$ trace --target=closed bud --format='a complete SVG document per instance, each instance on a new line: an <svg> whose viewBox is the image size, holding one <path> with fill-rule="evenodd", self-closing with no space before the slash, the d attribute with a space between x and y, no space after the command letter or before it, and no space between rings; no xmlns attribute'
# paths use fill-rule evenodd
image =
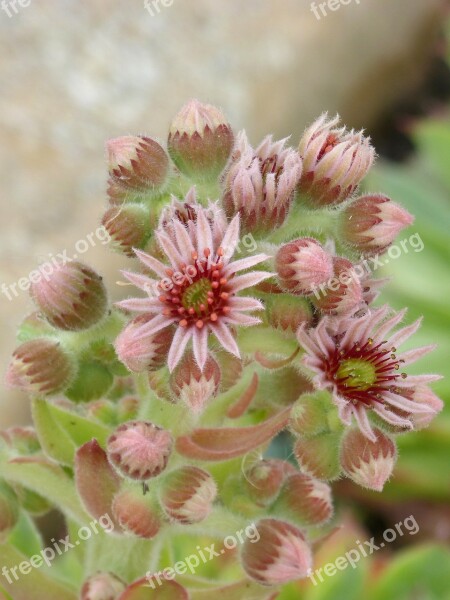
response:
<svg viewBox="0 0 450 600"><path fill-rule="evenodd" d="M356 275L353 264L349 260L339 257L334 257L333 262L334 272L331 278L323 285L316 288L311 299L314 305L323 312L333 315L342 315L347 314L352 311L356 311L363 305L363 290L362 283Z"/></svg>
<svg viewBox="0 0 450 600"><path fill-rule="evenodd" d="M12 387L16 387L33 394L53 395L63 391L73 380L76 370L75 362L72 358L61 346L59 342L45 338L28 341L19 346L14 352L6 374L6 383Z"/></svg>
<svg viewBox="0 0 450 600"><path fill-rule="evenodd" d="M289 476L285 482L273 509L276 513L294 521L301 526L313 526L322 524L326 522L332 517L333 511L333 507L330 487L325 483L306 474L298 472Z"/></svg>
<svg viewBox="0 0 450 600"><path fill-rule="evenodd" d="M0 481L0 543L5 542L9 534L16 524L19 517L19 504L15 493L4 481Z"/></svg>
<svg viewBox="0 0 450 600"><path fill-rule="evenodd" d="M305 437L311 437L324 432L328 431L328 426L327 415L329 408L331 399L329 393L325 391L316 391L316 392L302 394L292 407L289 424L290 430L295 434Z"/></svg>
<svg viewBox="0 0 450 600"><path fill-rule="evenodd" d="M170 327L143 337L137 337L136 334L153 316L142 314L132 320L122 331L116 339L114 343L117 355L130 371L135 372L151 371L160 369L167 362L167 356L173 336L173 332Z"/></svg>
<svg viewBox="0 0 450 600"><path fill-rule="evenodd" d="M7 445L19 454L27 456L39 452L41 448L35 429L29 425L28 427L22 426L14 426L0 432L0 436L5 441Z"/></svg>
<svg viewBox="0 0 450 600"><path fill-rule="evenodd" d="M213 503L217 494L217 487L213 478L208 472L200 468L192 466L185 466L169 473L164 479L160 488L160 500L162 508L170 519L185 524L197 523L203 521L211 512Z"/></svg>
<svg viewBox="0 0 450 600"><path fill-rule="evenodd" d="M309 546L300 530L287 522L271 518L267 518L259 521L256 525L259 536L258 541L246 539L243 546L241 556L242 566L249 577L263 585L281 585L291 581L306 577L312 566L312 554Z"/></svg>
<svg viewBox="0 0 450 600"><path fill-rule="evenodd" d="M164 149L153 139L143 136L124 136L107 141L107 147L109 171L112 186L117 194L122 190L126 192L130 191L140 193L159 191L167 180L169 172L169 159Z"/></svg>
<svg viewBox="0 0 450 600"><path fill-rule="evenodd" d="M243 363L242 359L237 357L226 351L219 351L215 354L218 362L221 374L220 387L220 391L223 392L229 389L237 383L241 377L243 370Z"/></svg>
<svg viewBox="0 0 450 600"><path fill-rule="evenodd" d="M381 492L386 482L391 475L397 458L397 450L394 441L380 430L375 428L374 433L377 441L371 441L358 429L351 429L346 432L342 441L340 456L341 465L346 475L359 485L366 488Z"/></svg>
<svg viewBox="0 0 450 600"><path fill-rule="evenodd" d="M333 480L338 478L341 472L341 467L339 461L339 445L341 434L331 433L324 433L311 438L301 438L296 441L294 447L294 453L301 471L321 480Z"/></svg>
<svg viewBox="0 0 450 600"><path fill-rule="evenodd" d="M143 495L141 489L135 491L127 490L121 491L116 494L112 503L112 509L115 519L120 525L125 532L141 538L150 539L154 537L158 534L161 524L161 520L158 514L158 510L156 505L147 495Z"/></svg>
<svg viewBox="0 0 450 600"><path fill-rule="evenodd" d="M21 323L18 328L17 335L18 342L24 342L37 337L51 335L55 332L52 327L39 311L35 311L28 315Z"/></svg>
<svg viewBox="0 0 450 600"><path fill-rule="evenodd" d="M327 283L333 275L333 258L314 238L301 238L283 245L278 251L275 258L275 265L281 285L285 290L296 294L305 295L312 294L313 290L317 287Z"/></svg>
<svg viewBox="0 0 450 600"><path fill-rule="evenodd" d="M267 318L270 325L276 329L286 333L295 334L298 329L301 325L311 326L313 323L313 311L310 302L305 298L299 297L289 294L273 294L268 297L265 304Z"/></svg>
<svg viewBox="0 0 450 600"><path fill-rule="evenodd" d="M261 506L265 506L273 502L279 494L284 481L289 474L295 473L295 467L286 461L277 459L262 459L257 462L244 474L246 491L252 500L257 504Z"/></svg>
<svg viewBox="0 0 450 600"><path fill-rule="evenodd" d="M199 414L205 409L207 402L218 392L220 381L220 369L216 361L209 354L202 371L200 369L196 361L192 351L187 351L171 375L170 380L170 386L178 401L185 403L193 413Z"/></svg>
<svg viewBox="0 0 450 600"><path fill-rule="evenodd" d="M107 297L106 290L101 277L89 267L80 262L73 261L68 263L55 266L49 263L43 264L40 269L42 277L37 283L31 283L30 294L36 305L50 323L56 328L68 331L84 330L96 324L107 314ZM51 270L46 269L51 266Z"/></svg>
<svg viewBox="0 0 450 600"><path fill-rule="evenodd" d="M172 438L169 432L149 422L143 421L130 421L119 426L107 440L107 454L110 461L123 476L136 480L144 481L158 475L165 469L172 450Z"/></svg>
<svg viewBox="0 0 450 600"><path fill-rule="evenodd" d="M91 360L93 361L88 360L79 362L77 375L65 392L65 396L74 402L89 402L100 399L108 393L112 386L114 381L114 377L108 367L99 361Z"/></svg>
<svg viewBox="0 0 450 600"><path fill-rule="evenodd" d="M125 584L113 574L106 572L99 572L87 579L84 583L81 590L81 600L118 600L120 596L125 589Z"/></svg>
<svg viewBox="0 0 450 600"><path fill-rule="evenodd" d="M269 233L283 224L288 215L302 170L302 162L300 156L294 149L284 147L287 140L273 141L271 136L267 136L257 148L253 149L248 142L245 132L241 132L236 147L233 153L233 159L224 177L224 196L223 203L228 216L232 217L238 212L241 217L241 227L243 231L261 235Z"/></svg>
<svg viewBox="0 0 450 600"><path fill-rule="evenodd" d="M410 389L403 392L405 396L417 404L426 406L432 409L430 412L417 412L410 415L413 425L415 430L420 430L428 427L431 422L436 416L443 409L444 405L443 401L428 387L424 385L420 385L415 388Z"/></svg>
<svg viewBox="0 0 450 600"><path fill-rule="evenodd" d="M300 192L308 196L310 203L314 206L323 206L342 202L352 195L373 164L375 157L375 151L370 143L370 139L365 137L362 132L348 131L345 127L339 128L339 115L332 119L325 113L314 122L304 133L299 143L299 153L303 160L303 172L299 187Z"/></svg>
<svg viewBox="0 0 450 600"><path fill-rule="evenodd" d="M380 194L363 196L351 202L339 216L339 227L340 235L343 241L353 246L359 251L365 254L373 254L383 252L390 246L402 229L411 225L414 219L404 208L393 202L387 197Z"/></svg>
<svg viewBox="0 0 450 600"><path fill-rule="evenodd" d="M102 225L104 226L111 238L111 246L116 250L130 257L134 257L133 248L143 249L151 233L151 229L150 216L147 208L139 204L126 204L122 206L113 206L107 209L102 219Z"/></svg>
<svg viewBox="0 0 450 600"><path fill-rule="evenodd" d="M197 179L215 179L225 167L233 147L234 137L232 130L222 111L212 105L204 104L194 99L187 103L174 118L170 127L168 142L169 153L174 163L182 173Z"/></svg>

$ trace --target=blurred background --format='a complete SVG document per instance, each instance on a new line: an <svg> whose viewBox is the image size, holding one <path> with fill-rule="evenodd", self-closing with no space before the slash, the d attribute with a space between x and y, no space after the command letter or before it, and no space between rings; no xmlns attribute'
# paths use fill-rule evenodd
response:
<svg viewBox="0 0 450 600"><path fill-rule="evenodd" d="M417 216L415 224L402 237L419 232L425 249L401 255L386 272L393 280L381 297L397 308L410 306L409 319L426 316L417 343L439 343L439 350L419 364L419 371L450 373L450 279L449 275L450 187L450 78L447 41L449 3L445 0L351 0L311 4L309 0L164 0L123 2L102 0L4 0L0 9L0 199L1 206L0 281L9 288L50 256L66 251L73 255L75 244L97 228L105 203L105 139L123 134L146 133L164 141L170 119L187 99L195 97L222 107L236 130L245 126L254 144L270 131L280 138L291 134L294 146L306 125L323 111L339 112L347 126L367 129L381 158L365 184L367 190L385 192ZM347 482L335 486L347 524L335 539L336 553L359 536L380 531L413 513L421 526L418 535L404 538L357 569L341 573L316 588L306 585L289 587L281 598L333 599L370 598L385 598L428 600L450 598L446 575L450 570L450 557L444 546L450 541L450 384L445 379L434 386L448 404L431 429L400 439L400 459L395 477L381 496L364 492ZM32 308L27 293L16 288L18 293L0 294L0 359L3 372L15 344L15 328ZM1 383L0 426L29 422L28 398L5 388ZM125 262L99 242L82 257L104 274L109 288L116 290L117 271Z"/></svg>

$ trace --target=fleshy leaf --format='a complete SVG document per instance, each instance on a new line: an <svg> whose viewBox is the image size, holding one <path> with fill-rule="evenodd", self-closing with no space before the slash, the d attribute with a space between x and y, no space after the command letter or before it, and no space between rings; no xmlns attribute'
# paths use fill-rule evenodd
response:
<svg viewBox="0 0 450 600"><path fill-rule="evenodd" d="M155 579L152 587L148 580L144 578L137 581L130 585L121 595L117 600L189 600L189 594L185 588L173 580L164 580L161 576L161 585L159 585L159 581Z"/></svg>

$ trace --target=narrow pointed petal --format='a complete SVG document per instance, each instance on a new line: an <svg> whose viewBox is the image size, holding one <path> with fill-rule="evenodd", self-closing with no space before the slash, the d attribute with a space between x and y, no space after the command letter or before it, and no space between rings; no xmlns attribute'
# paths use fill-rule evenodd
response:
<svg viewBox="0 0 450 600"><path fill-rule="evenodd" d="M180 360L188 343L192 336L192 329L190 328L185 329L181 327L178 327L171 345L168 356L168 367L170 372L172 372Z"/></svg>
<svg viewBox="0 0 450 600"><path fill-rule="evenodd" d="M207 359L208 351L208 330L205 326L200 329L196 328L193 332L193 350L196 361L201 371L203 371Z"/></svg>
<svg viewBox="0 0 450 600"><path fill-rule="evenodd" d="M270 257L265 254L260 254L248 257L235 261L228 267L227 271L235 273L249 268L268 260Z"/></svg>
<svg viewBox="0 0 450 600"><path fill-rule="evenodd" d="M138 329L133 337L135 341L142 339L167 327L173 323L176 319L171 319L162 315L157 315L148 322L144 324Z"/></svg>
<svg viewBox="0 0 450 600"><path fill-rule="evenodd" d="M240 353L236 341L228 328L224 323L221 322L210 326L212 331L222 346L231 353L239 358L240 358Z"/></svg>
<svg viewBox="0 0 450 600"><path fill-rule="evenodd" d="M146 253L137 249L133 249L138 259L146 266L158 275L159 277L164 278L167 276L166 271L166 266L158 260Z"/></svg>
<svg viewBox="0 0 450 600"><path fill-rule="evenodd" d="M152 313L161 313L161 303L150 298L131 298L114 303L116 304L114 305L122 309L135 312Z"/></svg>
<svg viewBox="0 0 450 600"><path fill-rule="evenodd" d="M226 256L231 256L234 252L239 239L239 232L240 228L239 219L239 214L237 214L229 224L224 236L220 245L223 249Z"/></svg>
<svg viewBox="0 0 450 600"><path fill-rule="evenodd" d="M249 287L252 287L265 280L273 276L274 274L269 272L259 271L254 272L239 276L236 277L230 281L230 287L235 294L240 291Z"/></svg>

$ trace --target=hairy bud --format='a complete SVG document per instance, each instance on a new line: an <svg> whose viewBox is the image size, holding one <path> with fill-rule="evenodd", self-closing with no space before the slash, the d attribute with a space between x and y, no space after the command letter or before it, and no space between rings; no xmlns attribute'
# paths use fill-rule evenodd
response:
<svg viewBox="0 0 450 600"><path fill-rule="evenodd" d="M102 224L110 235L112 248L130 257L134 256L133 248L143 249L151 233L151 229L150 216L147 208L139 204L126 204L122 206L113 206L107 209L102 219Z"/></svg>
<svg viewBox="0 0 450 600"><path fill-rule="evenodd" d="M99 572L87 579L84 583L81 590L81 600L117 600L121 594L125 589L125 584L113 574L106 572Z"/></svg>
<svg viewBox="0 0 450 600"><path fill-rule="evenodd" d="M141 538L150 539L154 537L158 534L161 525L161 521L158 515L157 507L154 504L147 496L143 495L141 490L133 491L125 490L117 493L113 500L112 509L115 518L125 532L129 533Z"/></svg>
<svg viewBox="0 0 450 600"><path fill-rule="evenodd" d="M198 414L203 411L207 403L218 391L220 382L220 369L216 361L209 355L205 363L203 370L201 371L196 361L192 351L188 351L184 355L180 362L171 375L170 380L170 385L173 392L176 396L178 400L186 404L193 412Z"/></svg>

